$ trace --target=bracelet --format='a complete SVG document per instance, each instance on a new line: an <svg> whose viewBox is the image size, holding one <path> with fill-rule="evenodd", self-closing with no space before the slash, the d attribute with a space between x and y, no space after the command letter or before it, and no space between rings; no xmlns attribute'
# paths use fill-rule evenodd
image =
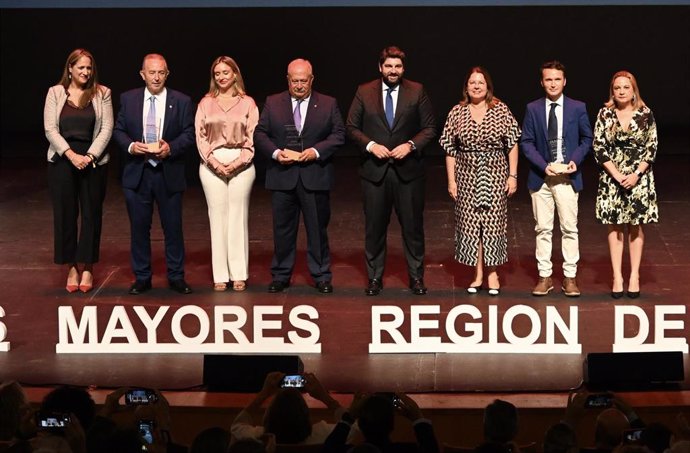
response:
<svg viewBox="0 0 690 453"><path fill-rule="evenodd" d="M516 181L518 178L519 177L515 174L510 174L507 176L514 178Z"/></svg>

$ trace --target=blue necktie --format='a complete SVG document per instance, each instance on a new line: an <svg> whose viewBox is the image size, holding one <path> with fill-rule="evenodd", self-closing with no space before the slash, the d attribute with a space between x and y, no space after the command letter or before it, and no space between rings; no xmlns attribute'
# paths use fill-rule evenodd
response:
<svg viewBox="0 0 690 453"><path fill-rule="evenodd" d="M392 93L395 89L390 87L386 90L387 92L385 106L385 111L386 117L388 124L391 129L393 128L394 118L394 110Z"/></svg>
<svg viewBox="0 0 690 453"><path fill-rule="evenodd" d="M150 96L150 107L147 115L145 127L145 137L146 143L154 143L158 141L158 135L156 115L155 100L155 96ZM159 162L157 159L151 158L147 160L153 167L157 166Z"/></svg>
<svg viewBox="0 0 690 453"><path fill-rule="evenodd" d="M298 133L301 133L301 121L302 123L300 107L303 100L304 99L298 99L296 102L296 106L293 115L295 127L297 129Z"/></svg>

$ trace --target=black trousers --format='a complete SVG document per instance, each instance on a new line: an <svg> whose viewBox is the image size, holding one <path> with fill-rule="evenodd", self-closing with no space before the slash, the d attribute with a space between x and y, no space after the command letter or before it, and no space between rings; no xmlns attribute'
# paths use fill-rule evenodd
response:
<svg viewBox="0 0 690 453"><path fill-rule="evenodd" d="M102 224L102 214L107 182L107 165L93 167L88 165L84 170L78 170L65 157L56 157L56 162L48 164L48 178L50 194L53 208L54 240L54 263L59 264L82 263L90 264L98 262Z"/></svg>
<svg viewBox="0 0 690 453"><path fill-rule="evenodd" d="M387 231L393 207L394 208L401 227L403 245L409 277L413 279L424 278L424 256L425 252L423 214L425 201L425 178L421 177L410 181L405 181L400 178L394 168L389 167L383 179L378 182L372 182L365 179L361 179L365 220L365 256L368 279L382 279L386 260L387 243Z"/></svg>

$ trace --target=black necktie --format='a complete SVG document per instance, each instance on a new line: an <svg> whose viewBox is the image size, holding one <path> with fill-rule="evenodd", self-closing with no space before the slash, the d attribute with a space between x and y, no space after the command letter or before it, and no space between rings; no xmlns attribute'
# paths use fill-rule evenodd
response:
<svg viewBox="0 0 690 453"><path fill-rule="evenodd" d="M552 158L552 162L555 162L557 160L558 150L558 122L555 110L558 104L554 102L550 106L550 110L548 118L548 122L547 135L549 145L551 152Z"/></svg>

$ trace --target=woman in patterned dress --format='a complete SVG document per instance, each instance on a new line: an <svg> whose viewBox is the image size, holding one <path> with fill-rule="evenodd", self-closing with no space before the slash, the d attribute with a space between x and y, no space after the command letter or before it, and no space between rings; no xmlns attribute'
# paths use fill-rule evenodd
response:
<svg viewBox="0 0 690 453"><path fill-rule="evenodd" d="M593 147L596 160L600 166L598 190L596 202L596 217L599 222L608 225L608 241L613 273L612 298L619 299L623 294L622 258L624 247L624 233L627 224L630 261L630 273L627 294L631 298L637 298L640 294L639 272L644 242L643 224L658 222L657 196L651 166L655 159L657 147L657 132L653 113L642 100L635 77L627 71L618 71L611 79L609 100L599 112L595 126Z"/></svg>
<svg viewBox="0 0 690 453"><path fill-rule="evenodd" d="M490 296L498 295L501 288L496 268L507 261L507 200L517 189L518 140L521 133L517 122L507 106L494 96L491 77L483 67L473 67L464 80L463 99L449 112L440 142L446 153L446 164L449 194L455 202L456 237L455 259L461 263L475 267L474 278L467 289L467 293L474 294L481 290L485 269Z"/></svg>

